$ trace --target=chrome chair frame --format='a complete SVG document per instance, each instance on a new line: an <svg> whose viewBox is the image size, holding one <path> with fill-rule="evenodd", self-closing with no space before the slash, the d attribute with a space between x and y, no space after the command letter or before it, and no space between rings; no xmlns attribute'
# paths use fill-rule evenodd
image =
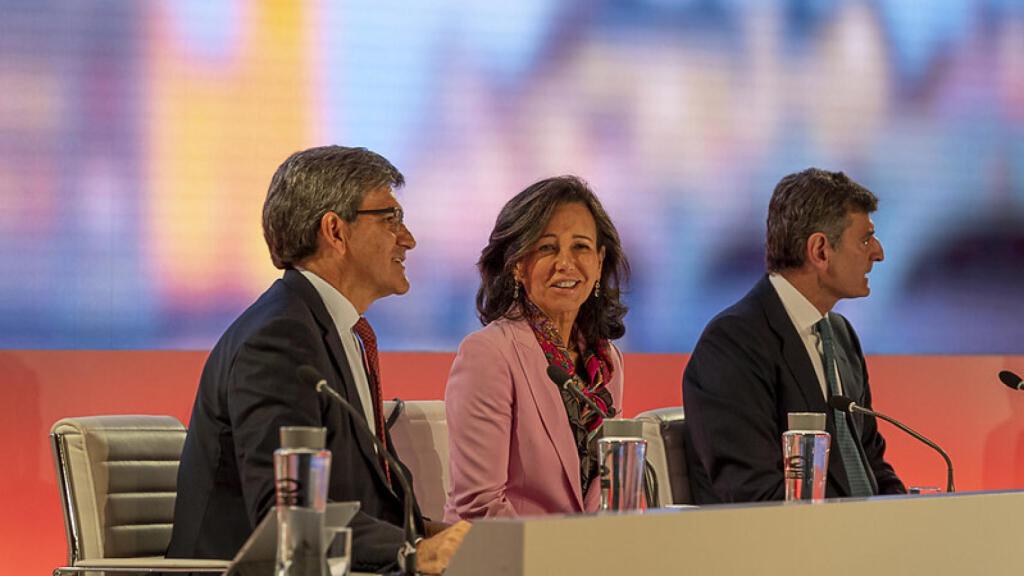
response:
<svg viewBox="0 0 1024 576"><path fill-rule="evenodd" d="M81 531L78 518L78 505L75 501L65 436L61 433L51 432L50 437L63 513L67 548L67 565L58 567L53 570L53 576L60 576L64 574L93 573L129 573L140 574L163 573L200 573L221 574L227 567L230 562L219 560L191 559L169 559L161 557L113 558L82 559Z"/></svg>

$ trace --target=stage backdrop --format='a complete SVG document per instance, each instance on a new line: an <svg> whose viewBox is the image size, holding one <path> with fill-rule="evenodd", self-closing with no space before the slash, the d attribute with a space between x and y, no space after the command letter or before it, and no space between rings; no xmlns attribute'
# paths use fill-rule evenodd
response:
<svg viewBox="0 0 1024 576"><path fill-rule="evenodd" d="M573 172L589 180L619 228L634 273L627 294L628 413L678 402L680 368L707 320L749 288L763 271L764 216L771 190L782 175L813 165L846 172L881 196L876 222L887 256L871 274L872 298L842 304L871 354L1021 354L1024 262L1024 6L1012 0L873 1L597 0L448 1L424 0L79 2L0 0L0 262L0 395L0 423L13 465L0 482L7 505L0 521L0 563L15 573L41 573L62 560L63 539L45 432L61 415L161 411L186 419L202 356L223 330L276 276L260 236L260 209L272 172L294 150L330 143L368 147L389 157L405 174L409 185L399 193L418 245L407 261L413 291L371 307L394 392L410 398L439 398L452 350L475 327L476 260L499 209L512 195L539 178ZM946 443L962 469L962 488L1020 486L1024 457L1017 396L994 383L995 370L1022 367L1018 356L930 357L874 356L877 402ZM912 483L942 483L936 459L890 432L894 460Z"/></svg>
<svg viewBox="0 0 1024 576"><path fill-rule="evenodd" d="M9 574L45 574L64 561L66 551L60 507L47 434L52 423L65 416L128 413L169 413L187 423L205 352L47 351L0 351L0 374L4 375L5 402L0 403L0 437L5 439L4 474L0 475L0 493L5 497L4 512L0 517L0 563ZM961 490L1024 488L1024 393L1010 390L996 380L997 372L1006 368L1024 374L1024 356L931 357L869 356L875 407L904 421L948 449L957 468L957 487ZM650 408L679 405L681 376L687 355L626 354L624 415L630 416ZM386 396L412 400L442 398L452 353L386 353L381 356ZM879 426L889 443L889 459L909 485L944 486L945 472L941 457L882 422Z"/></svg>

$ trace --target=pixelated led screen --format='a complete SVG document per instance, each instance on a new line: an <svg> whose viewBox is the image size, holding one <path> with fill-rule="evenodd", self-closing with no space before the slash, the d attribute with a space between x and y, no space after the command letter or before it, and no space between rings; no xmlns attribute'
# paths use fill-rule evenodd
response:
<svg viewBox="0 0 1024 576"><path fill-rule="evenodd" d="M887 259L874 268L871 298L842 303L869 353L1022 353L1024 337L1024 6L1011 1L591 1L439 2L432 0L329 2L67 2L0 0L0 255L7 269L0 279L0 348L203 349L276 277L260 232L260 208L272 172L291 151L327 143L368 147L390 158L408 177L400 196L419 246L409 255L410 294L378 301L369 312L386 350L451 350L475 328L476 260L502 203L541 177L571 172L589 180L618 226L633 268L624 350L635 352L688 352L712 315L741 296L763 272L764 217L771 189L782 175L813 165L846 172L882 198L875 220Z"/></svg>

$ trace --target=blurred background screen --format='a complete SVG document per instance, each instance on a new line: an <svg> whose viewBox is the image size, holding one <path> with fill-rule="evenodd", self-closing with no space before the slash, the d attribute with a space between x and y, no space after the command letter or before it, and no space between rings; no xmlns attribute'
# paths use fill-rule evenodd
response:
<svg viewBox="0 0 1024 576"><path fill-rule="evenodd" d="M0 255L7 269L0 278L0 348L208 349L230 322L276 277L260 231L260 208L273 170L293 150L329 143L368 147L390 158L408 178L399 196L419 245L408 257L411 293L379 301L369 310L384 349L451 350L479 324L475 317L476 261L501 204L531 182L554 174L577 173L590 182L618 226L633 267L624 349L633 352L688 352L711 316L744 294L763 272L764 220L769 196L780 176L811 166L844 171L882 198L875 220L887 257L871 274L872 297L841 304L870 353L1021 353L1024 349L1024 4L1008 0L742 1L596 0L279 2L179 0L165 2L0 0Z"/></svg>

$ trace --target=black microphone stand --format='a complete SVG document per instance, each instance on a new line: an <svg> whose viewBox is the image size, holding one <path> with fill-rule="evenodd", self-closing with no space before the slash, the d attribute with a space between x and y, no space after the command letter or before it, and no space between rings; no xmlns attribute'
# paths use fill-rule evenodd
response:
<svg viewBox="0 0 1024 576"><path fill-rule="evenodd" d="M891 424L925 444L940 454L945 461L947 468L947 475L946 492L951 493L955 492L953 465L949 456L941 447L921 434L898 421L884 414L860 406L848 398L841 396L833 396L829 403L833 407L845 412L855 412L879 418Z"/></svg>
<svg viewBox="0 0 1024 576"><path fill-rule="evenodd" d="M588 397L581 391L572 385L572 377L566 372L557 366L549 365L547 369L547 373L549 377L560 389L568 392L576 398L577 400L586 404L595 412L599 414L604 418L614 418L616 414L615 408L611 405L607 411L601 409L594 400Z"/></svg>
<svg viewBox="0 0 1024 576"><path fill-rule="evenodd" d="M404 522L404 531L405 541L399 556L404 559L400 566L402 573L408 576L416 576L416 544L417 538L413 502L414 494L411 486L398 461L385 448L376 435L372 434L364 416L353 408L349 402L318 376L315 386L318 393L324 394L333 399L355 420L362 423L360 427L367 433L373 442L378 452L384 456L393 472L392 476L397 478L403 492Z"/></svg>

